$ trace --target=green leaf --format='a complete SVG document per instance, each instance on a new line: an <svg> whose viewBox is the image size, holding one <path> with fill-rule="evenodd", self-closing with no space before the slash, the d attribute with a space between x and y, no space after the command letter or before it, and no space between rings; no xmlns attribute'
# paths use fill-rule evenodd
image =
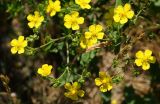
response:
<svg viewBox="0 0 160 104"><path fill-rule="evenodd" d="M120 0L116 0L116 5L115 6L121 5L122 3L122 1Z"/></svg>
<svg viewBox="0 0 160 104"><path fill-rule="evenodd" d="M64 42L60 42L60 44L59 42L57 46L58 50L62 50L64 46Z"/></svg>
<svg viewBox="0 0 160 104"><path fill-rule="evenodd" d="M114 76L112 79L113 84L114 83L118 83L117 84L124 79L123 76Z"/></svg>
<svg viewBox="0 0 160 104"><path fill-rule="evenodd" d="M86 53L83 53L81 56L80 64L82 65L86 65L89 64L90 61L96 56L96 52L98 51L94 50Z"/></svg>
<svg viewBox="0 0 160 104"><path fill-rule="evenodd" d="M59 50L55 48L51 50L50 51L50 52L57 53L58 51Z"/></svg>
<svg viewBox="0 0 160 104"><path fill-rule="evenodd" d="M154 2L155 6L160 6L160 0Z"/></svg>
<svg viewBox="0 0 160 104"><path fill-rule="evenodd" d="M25 39L28 39L26 40L30 42L34 42L34 41L39 39L39 36L36 34L32 35L28 35L30 36Z"/></svg>
<svg viewBox="0 0 160 104"><path fill-rule="evenodd" d="M53 43L51 43L45 47L44 50L46 52L50 50L53 45Z"/></svg>

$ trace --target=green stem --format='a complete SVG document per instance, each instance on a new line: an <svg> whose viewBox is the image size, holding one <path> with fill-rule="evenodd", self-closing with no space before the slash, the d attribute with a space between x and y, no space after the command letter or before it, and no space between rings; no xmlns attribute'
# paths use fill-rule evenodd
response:
<svg viewBox="0 0 160 104"><path fill-rule="evenodd" d="M66 43L66 47L67 59L67 66L69 63L69 58L70 60L69 55L69 46L67 41Z"/></svg>
<svg viewBox="0 0 160 104"><path fill-rule="evenodd" d="M71 35L69 35L55 39L52 39L52 40L45 44L40 46L41 47L34 48L34 50L38 50L45 47L50 44L60 40L62 40L70 36Z"/></svg>
<svg viewBox="0 0 160 104"><path fill-rule="evenodd" d="M135 18L135 23L137 21L138 17L141 13L143 10L142 8L137 14Z"/></svg>

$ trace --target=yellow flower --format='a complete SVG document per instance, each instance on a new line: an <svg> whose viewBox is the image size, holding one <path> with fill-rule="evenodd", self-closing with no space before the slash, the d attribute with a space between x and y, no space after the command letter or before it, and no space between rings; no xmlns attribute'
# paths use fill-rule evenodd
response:
<svg viewBox="0 0 160 104"><path fill-rule="evenodd" d="M93 25L89 26L89 32L85 32L85 38L87 39L92 38L103 39L104 33L100 31L104 30L102 29L104 28L100 25Z"/></svg>
<svg viewBox="0 0 160 104"><path fill-rule="evenodd" d="M116 99L112 99L114 100L111 100L111 104L117 104L117 100Z"/></svg>
<svg viewBox="0 0 160 104"><path fill-rule="evenodd" d="M75 0L76 4L81 5L79 6L83 9L90 9L92 7L88 4L92 1L90 0Z"/></svg>
<svg viewBox="0 0 160 104"><path fill-rule="evenodd" d="M12 54L16 54L18 51L18 54L20 54L24 53L24 49L27 45L28 41L27 43L27 40L24 40L24 36L19 36L17 41L17 39L13 39L10 44L11 44L12 48L11 47L11 52Z"/></svg>
<svg viewBox="0 0 160 104"><path fill-rule="evenodd" d="M81 37L80 42L80 46L83 48L88 48L96 44L98 39L103 39L104 33L102 31L103 29L101 25L92 25L89 27L89 31L87 32L85 32L84 36Z"/></svg>
<svg viewBox="0 0 160 104"><path fill-rule="evenodd" d="M115 22L121 22L119 23L124 24L129 21L128 20L128 19L132 19L132 18L134 15L134 11L132 11L131 6L131 5L127 3L127 4L124 5L124 7L121 5L120 5L114 9L114 16L113 17Z"/></svg>
<svg viewBox="0 0 160 104"><path fill-rule="evenodd" d="M148 70L150 67L150 63L155 63L156 62L156 58L153 56L152 55L152 51L150 50L145 50L144 54L142 51L138 51L136 54L136 58L138 59L135 59L135 64L138 66L142 66L143 71L144 70Z"/></svg>
<svg viewBox="0 0 160 104"><path fill-rule="evenodd" d="M39 28L41 24L44 20L44 17L42 15L41 17L38 11L36 11L35 10L34 15L29 14L27 17L28 22L29 20L28 26L31 28L35 28L33 27L38 28Z"/></svg>
<svg viewBox="0 0 160 104"><path fill-rule="evenodd" d="M70 28L72 28L72 30L78 30L79 28L79 24L83 24L84 22L84 18L83 17L79 17L79 13L75 11L74 11L70 14L65 15L64 20L65 24L64 22L65 27L69 29Z"/></svg>
<svg viewBox="0 0 160 104"><path fill-rule="evenodd" d="M71 85L70 83L66 83L64 87L66 87L64 88L68 90L68 92L65 92L64 95L69 98L73 100L78 100L78 97L83 97L85 92L82 90L80 90L80 86L81 87L79 83L77 82L75 82Z"/></svg>
<svg viewBox="0 0 160 104"><path fill-rule="evenodd" d="M50 75L51 73L52 65L51 65L46 64L42 65L42 67L38 69L37 73L40 74L40 75L45 77L46 76Z"/></svg>
<svg viewBox="0 0 160 104"><path fill-rule="evenodd" d="M57 0L54 2L51 0L49 0L49 3L46 10L47 13L50 13L50 16L53 16L57 13L55 12L59 12L61 10L61 6L60 3L62 3L58 0Z"/></svg>
<svg viewBox="0 0 160 104"><path fill-rule="evenodd" d="M112 80L110 76L105 73L107 72L99 72L99 78L96 78L95 80L95 84L98 86L100 86L100 91L102 92L106 92L111 90L112 88Z"/></svg>
<svg viewBox="0 0 160 104"><path fill-rule="evenodd" d="M97 38L86 39L83 35L80 40L80 45L82 49L83 47L83 49L91 47L97 43Z"/></svg>

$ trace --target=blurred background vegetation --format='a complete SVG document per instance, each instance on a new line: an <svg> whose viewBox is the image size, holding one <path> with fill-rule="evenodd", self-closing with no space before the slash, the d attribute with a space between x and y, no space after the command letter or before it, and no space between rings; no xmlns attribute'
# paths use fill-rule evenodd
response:
<svg viewBox="0 0 160 104"><path fill-rule="evenodd" d="M35 5L37 5L39 10L43 10L43 4L46 0L0 0L0 80L0 104L69 104L73 103L82 104L109 104L112 100L117 100L117 104L160 104L160 40L160 0L123 0L124 3L131 1L132 7L136 14L139 13L139 10L143 10L142 11L135 24L125 25L123 29L123 33L126 37L135 38L142 34L143 34L142 38L141 38L133 44L131 49L126 52L134 57L135 52L139 50L147 49L151 49L154 55L157 59L157 63L151 66L150 70L145 72L140 69L131 69L124 65L123 58L120 58L118 62L119 67L114 70L109 70L110 67L114 58L118 54L109 51L109 48L105 48L100 51L100 53L93 56L91 61L89 65L92 76L85 82L85 87L86 93L85 98L77 102L73 102L65 98L63 94L64 92L64 88L57 88L51 87L49 81L43 79L36 74L37 68L41 66L43 63L47 63L53 65L54 69L52 75L56 77L58 76L62 69L57 69L63 62L64 50L60 47L63 47L62 43L57 45L62 52L57 53L57 51L53 47L53 52L44 52L46 51L39 52L34 55L12 55L10 51L10 46L9 42L15 37L19 35L30 36L28 35L34 34L28 26L26 18L28 14L36 9ZM104 93L100 93L94 83L94 78L96 77L98 70L106 70L112 73L120 72L124 77L122 81L114 86L114 89L110 92ZM105 16L107 15L109 7L114 4L115 0L92 0L92 5L99 8L97 13L96 11L97 21L101 21L103 25L107 25L106 22L107 20ZM51 22L44 26L39 34L40 34L40 40L36 40L33 45L35 47L40 45L40 43L43 43L43 33L51 33L51 37L58 37L53 34L60 34L61 29L57 28L57 24L62 24L61 21L57 21L61 14L58 15L50 20ZM62 0L63 4L71 0ZM119 47L124 48L125 43Z"/></svg>

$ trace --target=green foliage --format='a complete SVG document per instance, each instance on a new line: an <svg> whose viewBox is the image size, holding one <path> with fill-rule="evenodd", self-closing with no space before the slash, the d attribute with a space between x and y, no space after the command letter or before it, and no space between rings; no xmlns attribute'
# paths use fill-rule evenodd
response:
<svg viewBox="0 0 160 104"><path fill-rule="evenodd" d="M80 64L83 66L88 65L92 59L96 56L96 52L98 51L94 50L86 53L83 53L80 58Z"/></svg>
<svg viewBox="0 0 160 104"><path fill-rule="evenodd" d="M123 4L122 3L122 1L120 0L116 0L116 6Z"/></svg>
<svg viewBox="0 0 160 104"><path fill-rule="evenodd" d="M15 17L20 13L22 12L24 8L22 4L21 6L21 1L17 1L12 3L7 3L7 12L11 14L10 17Z"/></svg>
<svg viewBox="0 0 160 104"><path fill-rule="evenodd" d="M155 6L160 6L160 0L151 0L154 2Z"/></svg>
<svg viewBox="0 0 160 104"><path fill-rule="evenodd" d="M145 30L145 26L140 29L137 33L132 33L132 26L136 25L137 26L140 19L144 19L143 22L148 20L147 16L147 12L144 11L150 5L150 1L130 0L115 0L115 2L110 0L96 0L91 2L90 4L92 8L90 9L82 9L80 5L76 4L74 0L60 0L61 4L61 10L57 12L54 17L50 17L49 13L46 13L46 9L48 5L48 0L15 0L11 2L6 0L3 7L6 7L6 11L11 19L18 17L19 21L23 21L21 24L24 29L19 31L20 33L24 32L28 44L25 48L25 55L30 55L36 57L42 56L46 58L41 62L50 63L53 65L53 71L57 74L49 76L43 78L50 81L52 87L61 87L68 82L72 83L76 81L82 85L89 80L86 79L95 77L102 68L105 72L107 68L112 71L118 71L115 69L119 69L125 76L125 69L128 71L129 68L134 76L138 76L141 72L135 65L133 57L136 56L129 53L133 51L129 47L125 50L126 46L130 46L132 48L137 41L141 40L141 31L150 39L154 39L156 37L157 33L154 32L159 30L159 24L157 24L155 31ZM131 3L134 14L132 19L129 18L127 14L123 13L120 16L127 18L127 22L123 24L113 19L113 16L111 16L112 23L111 26L107 27L109 25L104 23L105 19L105 15L109 10L109 8L115 8L119 5L125 6L125 3ZM94 45L84 49L80 46L83 35L87 41L87 39L85 36L89 29L89 25L98 24L102 25L104 34L103 39L97 39ZM69 29L65 26L64 19L65 16L76 10L79 14L79 16L84 18L84 24L80 26L78 30ZM34 28L30 27L30 30L27 26L28 22L27 17L29 15L34 15L34 11L38 11L39 13L44 19L41 24L39 28ZM124 77L119 74L111 76L113 84L121 83L122 80L124 80ZM99 53L102 51L107 53L111 53L115 56L113 60L108 58L107 60L105 54L101 55ZM100 94L107 104L110 100L108 95L104 93L100 93ZM160 6L160 0L151 0L155 6ZM128 100L128 104L135 104L138 102L134 100ZM98 66L98 63L108 64L101 68L101 65ZM130 97L129 93L125 93L125 97ZM100 57L96 56L100 55L103 60L99 62ZM93 34L98 34L96 28ZM110 60L113 62L106 63ZM97 66L100 68L97 71ZM76 22L71 24L76 24L77 20ZM148 23L147 26L152 23ZM97 38L95 36L91 38ZM157 80L157 75L156 78L152 77ZM143 103L148 101L142 101ZM52 60L52 55L54 57ZM120 67L122 63L122 67L118 68ZM115 12L113 11L114 16ZM88 41L85 42L88 44ZM35 19L39 19L38 17ZM150 19L154 19L153 17ZM146 35L147 33L150 35Z"/></svg>
<svg viewBox="0 0 160 104"><path fill-rule="evenodd" d="M117 75L112 78L113 83L119 84L117 83L119 83L124 79L123 76L122 76Z"/></svg>

